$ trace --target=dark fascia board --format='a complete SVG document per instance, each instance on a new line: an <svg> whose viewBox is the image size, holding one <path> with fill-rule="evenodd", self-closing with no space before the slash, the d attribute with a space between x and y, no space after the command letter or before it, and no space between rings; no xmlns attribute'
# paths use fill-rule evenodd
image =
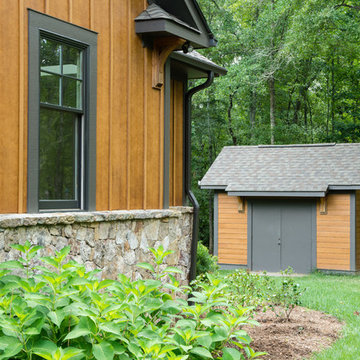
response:
<svg viewBox="0 0 360 360"><path fill-rule="evenodd" d="M360 185L330 185L328 189L331 190L340 190L338 191L347 190L360 190Z"/></svg>
<svg viewBox="0 0 360 360"><path fill-rule="evenodd" d="M228 192L229 197L230 196L237 196L258 197L305 197L309 198L318 197L325 197L326 193L327 192L299 192L301 191L293 192L280 192L272 191L274 192L268 191L270 192L262 191L264 192L248 191L240 191L238 192Z"/></svg>
<svg viewBox="0 0 360 360"><path fill-rule="evenodd" d="M225 190L227 186L228 185L200 185L201 190L202 189L211 190Z"/></svg>
<svg viewBox="0 0 360 360"><path fill-rule="evenodd" d="M185 0L189 10L199 29L207 35L210 40L210 46L212 47L217 45L217 41L214 36L201 9L198 4L196 0Z"/></svg>
<svg viewBox="0 0 360 360"><path fill-rule="evenodd" d="M212 71L215 75L219 76L220 75L226 75L228 71L224 68L215 64L212 64L208 62L202 61L201 59L193 58L189 57L182 53L178 52L174 52L170 55L170 59L178 61L189 66L198 70L202 73L203 73L203 76L198 75L199 79L201 77L206 77L208 71Z"/></svg>
<svg viewBox="0 0 360 360"><path fill-rule="evenodd" d="M135 29L136 33L142 35L147 36L152 38L163 37L175 36L191 42L194 48L206 48L212 46L210 40L207 35L203 34L198 30L180 25L180 24L168 19L154 19L150 20L135 20Z"/></svg>

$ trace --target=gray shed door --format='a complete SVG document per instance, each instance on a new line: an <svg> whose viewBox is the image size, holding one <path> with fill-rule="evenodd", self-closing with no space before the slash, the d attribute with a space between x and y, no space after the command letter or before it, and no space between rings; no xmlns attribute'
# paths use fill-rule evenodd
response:
<svg viewBox="0 0 360 360"><path fill-rule="evenodd" d="M252 217L252 269L257 271L262 270L273 272L277 272L291 266L295 272L302 273L309 273L312 269L312 231L313 221L312 221L314 201L308 200L275 200L257 199L252 201L253 206Z"/></svg>

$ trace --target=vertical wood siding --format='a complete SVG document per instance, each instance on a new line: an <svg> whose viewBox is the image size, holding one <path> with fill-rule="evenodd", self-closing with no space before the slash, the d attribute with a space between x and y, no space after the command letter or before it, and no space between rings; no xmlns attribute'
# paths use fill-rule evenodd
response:
<svg viewBox="0 0 360 360"><path fill-rule="evenodd" d="M171 93L170 116L170 172L169 176L170 180L169 192L169 206L181 206L183 203L183 105L184 107L183 98L183 92L184 90L182 81L171 80Z"/></svg>
<svg viewBox="0 0 360 360"><path fill-rule="evenodd" d="M241 213L238 212L238 198L234 196L229 196L225 194L218 194L218 261L222 264L230 264L247 265L247 202L245 205L245 212Z"/></svg>
<svg viewBox="0 0 360 360"><path fill-rule="evenodd" d="M319 202L317 206L317 268L321 269L342 270L350 270L350 194L333 194L328 195L327 206L327 215L320 215Z"/></svg>
<svg viewBox="0 0 360 360"><path fill-rule="evenodd" d="M151 83L152 71L151 50L143 48L141 39L135 34L134 18L147 7L147 0L118 1L114 0L10 0L0 2L0 82L3 89L0 100L0 124L2 131L0 143L0 213L26 212L27 146L27 98L28 94L27 75L28 34L27 7L98 32L97 147L97 210L134 209L162 208L163 185L163 91L152 89ZM178 142L176 146L176 165L180 160ZM173 198L178 203L178 195L182 190L176 188ZM175 106L180 107L182 96ZM176 166L176 178L180 176Z"/></svg>
<svg viewBox="0 0 360 360"><path fill-rule="evenodd" d="M360 270L360 191L356 191L356 269L359 270Z"/></svg>

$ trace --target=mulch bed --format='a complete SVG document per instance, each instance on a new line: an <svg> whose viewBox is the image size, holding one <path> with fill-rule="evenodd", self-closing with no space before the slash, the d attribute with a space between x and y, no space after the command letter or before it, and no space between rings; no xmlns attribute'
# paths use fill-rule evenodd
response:
<svg viewBox="0 0 360 360"><path fill-rule="evenodd" d="M255 318L261 325L257 327L248 327L244 328L253 340L251 346L254 350L267 352L269 354L261 358L267 360L304 359L309 358L313 352L317 352L331 345L340 335L341 329L345 325L333 317L324 313L300 307L296 307L292 313L289 322L285 322L276 317L272 311L262 312L257 313Z"/></svg>

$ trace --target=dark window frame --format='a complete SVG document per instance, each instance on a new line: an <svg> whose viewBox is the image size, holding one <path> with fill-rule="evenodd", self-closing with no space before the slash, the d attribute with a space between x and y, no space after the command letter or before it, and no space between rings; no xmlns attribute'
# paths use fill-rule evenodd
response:
<svg viewBox="0 0 360 360"><path fill-rule="evenodd" d="M28 182L27 209L29 213L56 211L64 211L95 210L96 206L96 104L97 82L97 33L30 9L28 10L29 28L28 46L29 64L28 84L29 88L28 103ZM83 97L83 137L84 141L83 148L83 160L82 197L78 206L73 208L74 202L65 200L43 201L40 210L39 205L39 128L40 106L40 37L47 37L83 49L83 80L86 85Z"/></svg>

